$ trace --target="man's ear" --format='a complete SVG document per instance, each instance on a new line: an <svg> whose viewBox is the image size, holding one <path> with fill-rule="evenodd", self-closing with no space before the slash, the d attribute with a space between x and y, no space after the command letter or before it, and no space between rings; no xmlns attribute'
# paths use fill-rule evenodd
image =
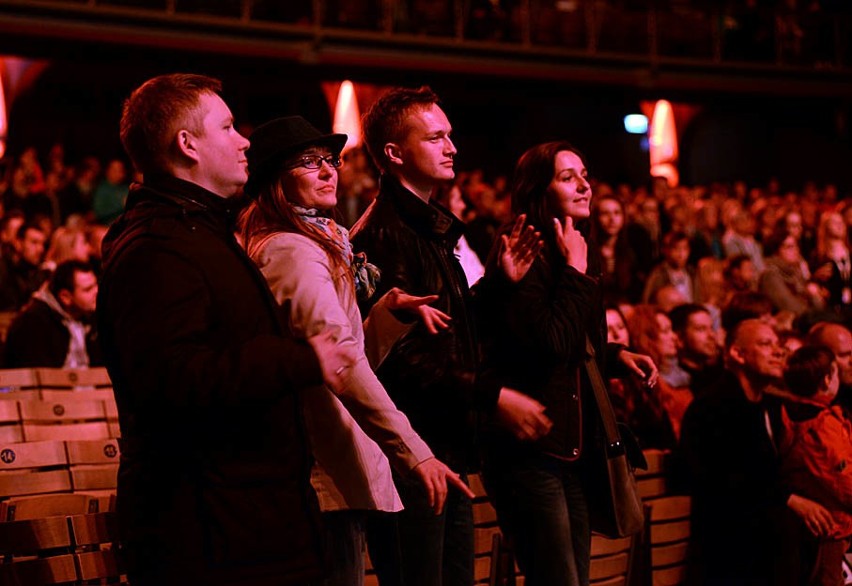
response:
<svg viewBox="0 0 852 586"><path fill-rule="evenodd" d="M736 345L732 345L728 352L729 357L738 365L742 365L745 363L745 359L742 348Z"/></svg>
<svg viewBox="0 0 852 586"><path fill-rule="evenodd" d="M177 132L175 139L175 142L178 152L197 163L199 159L199 154L196 148L196 137L188 130L182 129Z"/></svg>
<svg viewBox="0 0 852 586"><path fill-rule="evenodd" d="M384 153L390 162L396 165L400 165L403 163L402 156L402 150L397 144L393 143L387 143L384 148Z"/></svg>
<svg viewBox="0 0 852 586"><path fill-rule="evenodd" d="M66 289L62 289L58 292L57 299L64 308L71 307L73 302L73 297L71 292Z"/></svg>

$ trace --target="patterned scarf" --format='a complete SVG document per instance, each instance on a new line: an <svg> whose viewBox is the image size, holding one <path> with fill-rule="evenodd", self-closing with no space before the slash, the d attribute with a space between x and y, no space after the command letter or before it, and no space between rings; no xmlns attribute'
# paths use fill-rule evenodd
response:
<svg viewBox="0 0 852 586"><path fill-rule="evenodd" d="M379 269L368 261L365 253L353 253L348 231L329 218L318 215L318 210L311 208L306 208L291 204L292 209L305 224L309 230L331 242L338 250L352 273L357 299L361 301L371 298L375 292L381 274Z"/></svg>

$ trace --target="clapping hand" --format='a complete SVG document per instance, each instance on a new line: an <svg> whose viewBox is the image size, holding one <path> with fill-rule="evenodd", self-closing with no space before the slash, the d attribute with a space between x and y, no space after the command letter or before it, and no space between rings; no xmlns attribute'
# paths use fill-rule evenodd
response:
<svg viewBox="0 0 852 586"><path fill-rule="evenodd" d="M500 266L506 276L511 282L516 283L522 280L531 267L544 243L540 240L541 234L530 225L524 229L527 214L521 214L516 220L509 235L503 234L501 238L499 253L498 257Z"/></svg>

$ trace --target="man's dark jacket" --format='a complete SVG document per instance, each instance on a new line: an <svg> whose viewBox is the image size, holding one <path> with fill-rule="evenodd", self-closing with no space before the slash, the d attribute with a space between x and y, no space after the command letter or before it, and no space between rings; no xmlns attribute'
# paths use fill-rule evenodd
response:
<svg viewBox="0 0 852 586"><path fill-rule="evenodd" d="M692 518L690 567L688 583L708 585L747 584L751 585L795 583L795 577L780 568L790 567L797 546L787 537L792 533L796 522L786 505L790 492L782 480L776 446L781 432L779 399L769 396L756 403L748 400L740 383L732 373L726 371L718 382L690 404L683 418L679 456L686 473L688 489L692 497Z"/></svg>
<svg viewBox="0 0 852 586"><path fill-rule="evenodd" d="M98 314L102 346L116 395L122 436L117 508L121 541L131 572L149 584L299 584L316 575L321 564L316 500L309 483L311 462L296 390L323 381L316 357L307 345L295 342L277 321L277 307L262 276L233 237L227 201L193 184L170 177L149 177L145 185L132 187L125 214L111 227L104 244L104 270L98 298Z"/></svg>
<svg viewBox="0 0 852 586"><path fill-rule="evenodd" d="M16 317L10 326L7 335L4 360L5 368L48 367L59 368L64 365L68 354L70 339L70 334L60 315L41 299L32 299ZM103 362L97 335L97 328L92 327L86 335L86 344L89 361L89 366L101 366Z"/></svg>
<svg viewBox="0 0 852 586"><path fill-rule="evenodd" d="M427 203L405 188L393 176L383 175L379 195L351 231L354 250L366 252L369 261L379 267L382 275L378 290L372 299L377 299L392 287L398 287L410 294L420 296L436 294L440 299L431 305L453 317L451 327L436 335L429 334L421 322L399 341L376 373L399 409L407 415L415 429L439 457L447 459L458 466L472 454L475 427L472 423L476 414L492 410L501 388L491 377L477 375L479 359L471 295L464 275L453 249L463 230L463 225L449 211L434 203Z"/></svg>

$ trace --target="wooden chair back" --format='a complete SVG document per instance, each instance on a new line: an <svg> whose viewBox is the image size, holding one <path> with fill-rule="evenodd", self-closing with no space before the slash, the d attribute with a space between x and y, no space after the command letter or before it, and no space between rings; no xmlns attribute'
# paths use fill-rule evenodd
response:
<svg viewBox="0 0 852 586"><path fill-rule="evenodd" d="M77 581L77 571L73 553L72 540L66 517L55 516L44 518L0 523L0 553L3 557L3 563L0 563L0 584L53 584Z"/></svg>
<svg viewBox="0 0 852 586"><path fill-rule="evenodd" d="M690 524L691 499L687 496L669 496L645 501L648 524L646 539L650 549L650 563L651 583L655 586L679 586L685 581Z"/></svg>

